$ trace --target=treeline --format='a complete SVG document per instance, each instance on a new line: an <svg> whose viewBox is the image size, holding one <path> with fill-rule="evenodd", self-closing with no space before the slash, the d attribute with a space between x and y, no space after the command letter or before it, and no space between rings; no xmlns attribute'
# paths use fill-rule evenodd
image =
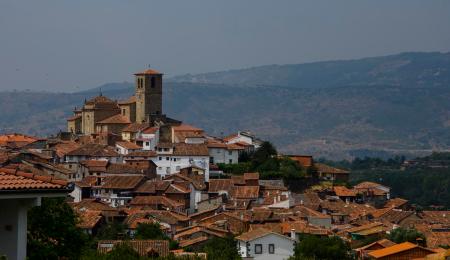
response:
<svg viewBox="0 0 450 260"><path fill-rule="evenodd" d="M312 169L305 169L296 162L287 157L280 157L275 147L269 142L263 142L261 146L256 151L249 153L245 152L240 155L238 164L218 164L219 168L225 173L229 174L238 175L248 172L258 172L260 175L260 179L282 179L286 182L291 181L300 180L312 175Z"/></svg>

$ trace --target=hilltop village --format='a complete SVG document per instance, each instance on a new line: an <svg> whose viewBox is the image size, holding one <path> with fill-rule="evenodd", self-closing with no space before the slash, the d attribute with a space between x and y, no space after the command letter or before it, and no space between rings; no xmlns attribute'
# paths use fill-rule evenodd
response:
<svg viewBox="0 0 450 260"><path fill-rule="evenodd" d="M0 217L0 222L5 228L0 231L0 253L4 253L12 259L24 259L26 252L27 209L39 206L46 197L63 197L80 219L77 226L90 236L94 237L107 227L120 224L123 228L115 239L97 240L98 253L106 254L123 243L129 243L140 256L165 257L169 255L208 258L202 247L211 240L233 237L238 255L244 259L287 259L294 256L296 247L302 244L306 237L327 238L336 237L350 248L348 253L359 259L442 259L450 245L450 211L439 210L419 210L404 199L391 197L391 188L374 182L362 182L353 186L348 185L349 171L318 162L310 155L287 155L276 153L270 143L260 140L247 130L220 137L211 136L199 127L186 124L180 119L173 119L164 114L162 101L163 93L163 74L151 68L135 74L135 94L126 100L113 100L101 94L85 101L67 120L67 130L47 139L18 134L0 135L0 205L11 210ZM289 175L263 175L256 171L240 172L235 169L244 162L256 169L269 160L282 168L289 168ZM157 223L166 239L138 239L139 228ZM397 231L413 228L424 235L415 237L413 241L395 242L391 235ZM177 246L172 248L169 242L175 241Z"/></svg>

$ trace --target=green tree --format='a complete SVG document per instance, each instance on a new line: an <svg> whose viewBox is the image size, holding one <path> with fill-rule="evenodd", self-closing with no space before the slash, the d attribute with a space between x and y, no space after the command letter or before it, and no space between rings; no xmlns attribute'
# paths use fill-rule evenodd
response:
<svg viewBox="0 0 450 260"><path fill-rule="evenodd" d="M208 260L236 260L241 258L237 249L237 245L235 240L233 236L228 236L224 238L215 238L211 239L206 243L202 249L208 256Z"/></svg>
<svg viewBox="0 0 450 260"><path fill-rule="evenodd" d="M323 260L346 259L352 259L350 252L350 247L340 238L336 236L322 238L314 236L308 235L303 238L300 242L296 244L294 251L294 256L289 259L292 260L315 259Z"/></svg>
<svg viewBox="0 0 450 260"><path fill-rule="evenodd" d="M407 242L416 243L420 240L421 245L426 246L426 239L425 235L413 228L404 228L400 227L395 229L391 231L388 237L388 239L396 243L400 243Z"/></svg>
<svg viewBox="0 0 450 260"><path fill-rule="evenodd" d="M124 243L113 247L115 248L107 253L104 259L107 260L125 260L123 259L132 260L134 259L139 260L140 258L138 252L136 252L130 244Z"/></svg>
<svg viewBox="0 0 450 260"><path fill-rule="evenodd" d="M111 222L107 224L102 226L99 230L96 236L97 239L102 240L115 240L122 239L126 238L125 231L125 225L121 223L117 222Z"/></svg>
<svg viewBox="0 0 450 260"><path fill-rule="evenodd" d="M255 169L269 159L277 155L277 152L275 148L271 143L266 141L262 143L260 147L255 151L252 157L252 165L253 169Z"/></svg>
<svg viewBox="0 0 450 260"><path fill-rule="evenodd" d="M78 220L77 216L70 206L64 200L64 198L43 198L41 206L32 208L28 214L28 246L27 251L29 259L58 259L62 257L70 259L78 259L88 244L88 237L81 229L76 226Z"/></svg>
<svg viewBox="0 0 450 260"><path fill-rule="evenodd" d="M140 224L139 224L136 230L135 237L137 239L141 239L160 240L169 240L169 238L161 229L159 223L142 223Z"/></svg>

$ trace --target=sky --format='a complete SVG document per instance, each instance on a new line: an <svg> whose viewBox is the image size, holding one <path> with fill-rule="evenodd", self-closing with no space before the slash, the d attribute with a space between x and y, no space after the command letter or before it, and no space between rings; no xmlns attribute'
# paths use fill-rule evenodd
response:
<svg viewBox="0 0 450 260"><path fill-rule="evenodd" d="M288 64L341 59L349 59L392 54L408 51L450 51L450 0L378 0L374 1L358 0L313 0L309 1L297 0L229 0L225 1L207 0L128 0L28 0L0 0L0 90L41 90L57 92L68 92L91 88L110 82L132 81L134 72L145 69L149 66L164 73L166 77L189 73L197 73L236 69L269 64Z"/></svg>

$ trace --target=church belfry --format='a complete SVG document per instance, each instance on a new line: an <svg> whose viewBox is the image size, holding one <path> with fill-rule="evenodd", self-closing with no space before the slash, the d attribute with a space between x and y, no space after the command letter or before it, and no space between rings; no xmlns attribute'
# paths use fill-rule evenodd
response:
<svg viewBox="0 0 450 260"><path fill-rule="evenodd" d="M163 74L157 71L152 69L148 69L148 70L141 72L135 74L135 86L136 108L136 122L142 122L146 120L152 115L162 115L162 78Z"/></svg>

